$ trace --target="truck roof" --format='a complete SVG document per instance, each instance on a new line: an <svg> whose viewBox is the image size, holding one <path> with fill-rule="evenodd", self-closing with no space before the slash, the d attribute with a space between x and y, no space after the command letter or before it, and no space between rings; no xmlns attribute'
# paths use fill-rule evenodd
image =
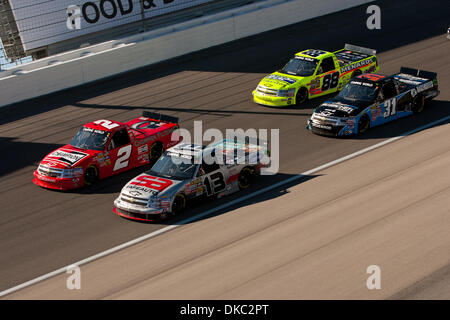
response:
<svg viewBox="0 0 450 320"><path fill-rule="evenodd" d="M267 147L267 143L265 141L261 141L258 144L254 143L236 142L232 140L225 139L217 143L206 146L197 144L181 143L175 146L168 149L167 153L174 155L177 154L183 156L189 156L195 158L199 158L214 151L219 153L226 154L234 151L235 150L243 150L247 153L258 152L262 150Z"/></svg>
<svg viewBox="0 0 450 320"><path fill-rule="evenodd" d="M300 52L296 53L297 56L301 56L316 59L320 59L324 56L329 55L332 53L327 51L315 49L308 49Z"/></svg>

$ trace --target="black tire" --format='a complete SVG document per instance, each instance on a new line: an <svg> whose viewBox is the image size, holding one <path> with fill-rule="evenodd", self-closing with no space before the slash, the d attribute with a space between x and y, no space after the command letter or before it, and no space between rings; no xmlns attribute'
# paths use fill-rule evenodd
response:
<svg viewBox="0 0 450 320"><path fill-rule="evenodd" d="M416 114L421 113L424 109L425 101L424 97L421 95L417 95L413 100L411 109L415 115Z"/></svg>
<svg viewBox="0 0 450 320"><path fill-rule="evenodd" d="M245 190L249 188L250 188L254 181L255 175L255 171L254 169L249 167L244 167L241 171L238 178L238 185L240 190Z"/></svg>
<svg viewBox="0 0 450 320"><path fill-rule="evenodd" d="M84 174L84 184L88 186L95 184L99 179L99 173L98 168L92 165L86 169L86 170Z"/></svg>
<svg viewBox="0 0 450 320"><path fill-rule="evenodd" d="M306 88L305 87L301 87L297 92L295 101L296 105L299 105L305 103L308 99L308 92Z"/></svg>
<svg viewBox="0 0 450 320"><path fill-rule="evenodd" d="M370 127L370 120L366 113L363 115L362 115L358 122L358 133L361 134L367 131Z"/></svg>
<svg viewBox="0 0 450 320"><path fill-rule="evenodd" d="M149 156L150 162L155 162L160 158L164 151L164 148L162 143L158 141L158 142L153 143L149 151Z"/></svg>
<svg viewBox="0 0 450 320"><path fill-rule="evenodd" d="M184 211L185 210L187 201L185 195L181 194L177 194L174 199L172 204L172 208L171 211L173 215L177 215Z"/></svg>

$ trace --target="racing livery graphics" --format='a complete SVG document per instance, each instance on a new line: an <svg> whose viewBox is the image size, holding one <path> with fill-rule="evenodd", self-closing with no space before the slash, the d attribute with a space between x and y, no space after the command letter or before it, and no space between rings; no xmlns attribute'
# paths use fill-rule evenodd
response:
<svg viewBox="0 0 450 320"><path fill-rule="evenodd" d="M155 113L144 112L143 116L124 123L102 119L83 125L70 143L52 152L45 157L34 172L33 182L42 187L63 190L73 189L92 184L96 181L155 161L160 157L164 150L173 146L179 142L178 140L172 141L172 132L178 128L178 119Z"/></svg>
<svg viewBox="0 0 450 320"><path fill-rule="evenodd" d="M206 146L182 143L168 149L150 170L134 178L123 187L119 196L114 202L114 212L121 216L132 219L146 221L151 221L157 218L163 218L180 213L191 200L208 197L221 197L250 187L255 176L259 174L261 169L270 163L265 142L255 144L249 143L240 143L230 140L224 140L218 143ZM209 156L211 161L205 161ZM218 162L217 159L225 159Z"/></svg>
<svg viewBox="0 0 450 320"><path fill-rule="evenodd" d="M334 52L330 52L310 49L302 51L296 54L282 69L267 76L261 80L257 87L252 93L253 97L253 101L259 104L279 107L303 103L309 99L318 97L339 91L346 85L351 78L359 74L375 72L379 69L375 50L346 44L344 49Z"/></svg>
<svg viewBox="0 0 450 320"><path fill-rule="evenodd" d="M52 159L59 162L73 166L88 155L87 153L77 151L68 149L61 148L53 152L47 156L47 158Z"/></svg>
<svg viewBox="0 0 450 320"><path fill-rule="evenodd" d="M402 67L399 73L389 76L385 76L377 74L364 74L353 78L335 98L325 102L315 109L306 127L314 133L322 135L343 136L366 132L369 128L389 122L403 117L422 112L426 100L436 97L439 93L436 73L409 68Z"/></svg>

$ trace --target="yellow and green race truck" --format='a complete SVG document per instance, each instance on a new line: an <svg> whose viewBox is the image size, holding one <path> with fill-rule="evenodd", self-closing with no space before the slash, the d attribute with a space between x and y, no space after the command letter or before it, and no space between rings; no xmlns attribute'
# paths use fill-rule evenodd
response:
<svg viewBox="0 0 450 320"><path fill-rule="evenodd" d="M278 107L301 104L309 99L318 97L339 91L347 84L352 77L365 73L371 73L379 70L376 54L376 50L371 49L348 44L345 44L345 48L335 52L329 52L321 50L309 49L296 53L283 68L267 76L261 80L257 87L252 93L254 102L264 105Z"/></svg>

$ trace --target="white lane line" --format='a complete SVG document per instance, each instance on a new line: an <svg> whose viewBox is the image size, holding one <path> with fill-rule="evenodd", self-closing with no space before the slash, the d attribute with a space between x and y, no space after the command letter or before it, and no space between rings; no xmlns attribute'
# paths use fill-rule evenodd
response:
<svg viewBox="0 0 450 320"><path fill-rule="evenodd" d="M181 226L212 214L216 212L244 201L279 187L290 183L301 178L323 170L373 150L403 138L419 131L429 128L446 121L450 119L450 115L404 133L399 136L393 137L361 150L322 165L300 174L296 175L272 185L213 208L191 217L182 220L173 225L168 226L135 239L112 248L102 252L49 273L6 290L0 292L0 297L7 295L50 278L64 273L72 266L80 266L91 262L151 238Z"/></svg>

